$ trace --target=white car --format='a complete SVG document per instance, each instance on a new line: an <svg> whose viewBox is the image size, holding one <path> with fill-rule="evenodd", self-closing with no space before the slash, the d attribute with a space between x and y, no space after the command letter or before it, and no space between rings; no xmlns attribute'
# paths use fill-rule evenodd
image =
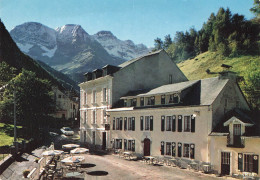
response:
<svg viewBox="0 0 260 180"><path fill-rule="evenodd" d="M69 127L63 127L60 129L63 134L66 135L74 135L74 131Z"/></svg>

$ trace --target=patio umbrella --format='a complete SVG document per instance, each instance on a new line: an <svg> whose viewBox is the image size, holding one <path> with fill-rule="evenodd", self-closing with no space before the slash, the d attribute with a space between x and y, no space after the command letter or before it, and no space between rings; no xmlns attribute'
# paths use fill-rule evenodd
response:
<svg viewBox="0 0 260 180"><path fill-rule="evenodd" d="M75 154L79 154L89 152L89 149L83 148L76 148L72 150L71 149L70 153Z"/></svg>
<svg viewBox="0 0 260 180"><path fill-rule="evenodd" d="M63 163L71 164L74 163L78 163L82 162L85 158L82 156L70 156L72 157L68 157L60 161Z"/></svg>
<svg viewBox="0 0 260 180"><path fill-rule="evenodd" d="M80 146L81 145L73 144L64 144L66 145L62 145L62 148L70 149L71 148L76 148Z"/></svg>
<svg viewBox="0 0 260 180"><path fill-rule="evenodd" d="M48 151L44 151L42 154L42 155L47 156L53 156L62 154L64 151L56 150L50 150Z"/></svg>

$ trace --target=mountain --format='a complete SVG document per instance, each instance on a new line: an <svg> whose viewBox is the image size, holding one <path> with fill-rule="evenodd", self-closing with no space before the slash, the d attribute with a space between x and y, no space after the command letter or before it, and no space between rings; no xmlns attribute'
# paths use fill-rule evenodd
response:
<svg viewBox="0 0 260 180"><path fill-rule="evenodd" d="M0 20L0 62L5 61L9 66L14 67L19 71L17 72L21 72L22 68L26 69L27 70L35 72L39 78L46 79L47 79L52 82L53 85L58 86L61 90L65 90L65 88L69 89L70 91L71 87L76 87L78 86L74 82L64 75L62 74L58 74L61 72L57 72L51 68L45 65L46 66L46 70L43 68L41 66L38 62L34 60L30 57L21 52L11 37L9 33L6 29L3 23ZM35 40L32 36L31 41ZM42 43L47 43L43 41Z"/></svg>
<svg viewBox="0 0 260 180"><path fill-rule="evenodd" d="M136 45L130 40L128 40L124 41L120 40L109 31L101 31L97 33L92 36L106 49L106 50L109 54L115 57L118 57L123 59L128 60L147 54L149 51L149 50L146 46L142 44L138 44Z"/></svg>
<svg viewBox="0 0 260 180"><path fill-rule="evenodd" d="M108 64L117 65L122 63L127 60L147 53L148 49L142 44L136 46L131 40L123 41L118 39L110 32L106 31L102 31L92 36L87 33L80 25L68 24L54 30L42 24L34 22L28 22L17 26L10 31L11 36L21 50L21 51L35 59L42 61L55 69L70 76L74 80L81 83L84 79L83 73L99 68Z"/></svg>

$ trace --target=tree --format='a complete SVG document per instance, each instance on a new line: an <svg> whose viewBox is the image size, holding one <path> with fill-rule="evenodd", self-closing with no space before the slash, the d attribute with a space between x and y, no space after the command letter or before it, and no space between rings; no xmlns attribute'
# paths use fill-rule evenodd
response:
<svg viewBox="0 0 260 180"><path fill-rule="evenodd" d="M12 67L11 67L4 61L0 63L0 87L4 85L13 78L15 77L15 75L16 69Z"/></svg>
<svg viewBox="0 0 260 180"><path fill-rule="evenodd" d="M163 41L159 38L157 37L154 41L155 45L154 43L155 47L154 50L158 50L163 49Z"/></svg>
<svg viewBox="0 0 260 180"><path fill-rule="evenodd" d="M28 71L23 69L21 73L11 80L8 87L5 91L3 100L0 106L1 116L7 118L12 119L13 116L12 111L13 113L14 91L16 95L15 101L17 109L16 113L17 117L17 122L19 123L28 129L27 133L28 133L29 138L37 133L40 124L49 114L53 112L55 108L54 103L52 99L53 94L51 90L51 86L50 81L37 78L35 72Z"/></svg>
<svg viewBox="0 0 260 180"><path fill-rule="evenodd" d="M172 37L171 39L170 34L169 34L167 35L166 35L163 43L163 47L164 49L168 49L169 47L172 43Z"/></svg>
<svg viewBox="0 0 260 180"><path fill-rule="evenodd" d="M251 12L255 14L256 18L260 18L260 1L258 0L254 0L254 5L250 10Z"/></svg>

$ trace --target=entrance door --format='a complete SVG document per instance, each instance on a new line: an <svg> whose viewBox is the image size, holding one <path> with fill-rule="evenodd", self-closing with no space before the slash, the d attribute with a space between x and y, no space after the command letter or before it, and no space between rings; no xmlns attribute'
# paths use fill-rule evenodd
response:
<svg viewBox="0 0 260 180"><path fill-rule="evenodd" d="M230 153L228 152L221 152L221 174L224 175L229 175L230 173Z"/></svg>
<svg viewBox="0 0 260 180"><path fill-rule="evenodd" d="M106 148L106 132L103 132L102 135L102 150L105 150Z"/></svg>
<svg viewBox="0 0 260 180"><path fill-rule="evenodd" d="M144 156L150 156L150 139L146 138L144 140Z"/></svg>

